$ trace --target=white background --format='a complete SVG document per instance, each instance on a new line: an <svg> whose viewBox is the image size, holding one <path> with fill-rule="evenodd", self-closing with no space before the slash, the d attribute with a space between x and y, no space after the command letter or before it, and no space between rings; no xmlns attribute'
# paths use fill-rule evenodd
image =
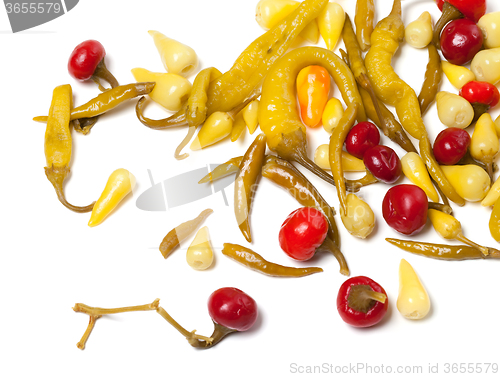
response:
<svg viewBox="0 0 500 377"><path fill-rule="evenodd" d="M388 187L381 183L362 190L362 196L372 207L378 221L374 233L365 241L353 238L344 229L337 215L343 250L353 275L367 275L386 288L391 305L381 325L361 330L347 326L336 311L336 294L345 277L339 275L337 261L329 255L318 255L305 265L321 266L325 272L300 279L271 278L244 268L219 253L224 241L248 246L236 225L232 208L232 185L225 189L231 205L224 206L221 193L166 212L144 212L135 207L135 199L150 186L148 168L157 183L182 173L243 154L256 134L234 144L227 140L179 162L173 158L174 149L186 130L153 131L143 126L134 115L135 100L102 117L88 136L74 133L72 171L66 186L67 200L76 205L86 205L98 198L111 171L121 167L129 169L139 181L134 194L101 225L92 229L87 226L89 214L75 214L61 205L44 173L44 125L30 120L33 116L47 114L54 86L71 83L76 106L98 94L95 84L75 82L66 71L67 58L76 45L86 39L98 39L107 49L106 63L121 84L134 81L130 70L137 66L162 73L163 66L148 30L155 29L196 49L202 68L213 66L226 72L243 49L263 32L254 20L256 0L166 1L111 2L83 0L67 15L27 31L12 35L5 11L0 10L2 135L0 145L2 156L2 235L0 239L0 326L1 376L51 375L56 376L150 375L285 376L293 373L290 365L311 366L325 363L337 366L362 363L378 366L422 366L425 375L429 365L438 363L442 374L446 363L499 363L498 336L500 331L498 290L500 280L498 261L447 262L428 259L400 251L383 240L387 237L403 238L385 224L381 214L381 201ZM104 307L139 305L161 298L160 304L186 328L208 336L213 329L205 303L212 291L225 286L236 286L251 295L259 305L259 320L250 332L232 335L210 350L195 350L155 312L120 314L99 319L83 352L75 347L87 326L88 317L70 309L77 302ZM304 265L289 259L279 248L278 233L281 223L298 205L293 198L269 181L262 180L252 210L253 249L269 260L291 266ZM169 230L209 207L216 211L206 221L216 253L215 265L205 272L193 271L185 261L185 250L191 239L165 261L156 248ZM411 322L397 312L398 266L403 257L416 269L432 300L432 310L426 320ZM463 208L453 207L467 237L485 245L496 246L488 230L489 209L470 202ZM396 70L418 93L423 80L428 51L415 49L403 43L393 62ZM403 17L406 25L427 9L435 22L441 13L432 1L403 1ZM331 205L339 208L335 189L306 173ZM424 118L432 141L442 128L433 105ZM309 132L309 157L319 144L328 143L328 136L321 128ZM429 224L415 239L444 243ZM383 18L390 11L391 1L377 1L377 19ZM168 114L152 103L148 108L148 116L161 118ZM343 0L339 2L353 18L355 0ZM403 151L383 137L383 141L403 157ZM443 76L442 90L456 91ZM488 11L500 10L496 1L489 1ZM404 177L397 183L409 183Z"/></svg>

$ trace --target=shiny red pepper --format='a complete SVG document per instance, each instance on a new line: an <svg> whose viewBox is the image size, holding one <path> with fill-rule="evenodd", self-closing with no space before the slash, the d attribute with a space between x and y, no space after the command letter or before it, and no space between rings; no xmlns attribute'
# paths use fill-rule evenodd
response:
<svg viewBox="0 0 500 377"><path fill-rule="evenodd" d="M459 11L467 18L472 20L477 23L480 18L486 13L486 0L437 0L437 5L442 12L443 8L443 4L446 2L452 5Z"/></svg>
<svg viewBox="0 0 500 377"><path fill-rule="evenodd" d="M347 323L355 327L367 327L372 326L381 321L388 309L388 299L385 291L378 283L367 277L363 276L359 276L348 279L344 282L340 288L337 298L337 309L342 319Z"/></svg>
<svg viewBox="0 0 500 377"><path fill-rule="evenodd" d="M500 98L500 94L497 88L493 85L487 82L474 81L470 81L461 88L459 95L466 99L472 104L476 103L486 105L489 107L493 107L496 106Z"/></svg>

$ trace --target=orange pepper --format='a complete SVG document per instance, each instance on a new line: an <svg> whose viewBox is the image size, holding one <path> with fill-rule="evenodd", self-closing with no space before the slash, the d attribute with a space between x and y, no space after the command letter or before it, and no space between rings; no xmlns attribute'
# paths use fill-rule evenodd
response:
<svg viewBox="0 0 500 377"><path fill-rule="evenodd" d="M304 68L300 71L297 77L296 83L301 115L303 123L307 126L311 127L315 127L319 125L321 120L323 111L328 99L330 88L330 76L327 70L320 66L312 65Z"/></svg>

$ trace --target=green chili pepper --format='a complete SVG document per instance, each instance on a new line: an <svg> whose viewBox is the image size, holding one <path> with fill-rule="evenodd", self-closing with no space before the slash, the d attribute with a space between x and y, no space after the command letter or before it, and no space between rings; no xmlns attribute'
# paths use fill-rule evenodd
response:
<svg viewBox="0 0 500 377"><path fill-rule="evenodd" d="M425 78L418 98L422 115L425 113L429 106L435 99L437 93L439 89L439 85L441 81L443 72L442 69L440 56L436 48L433 44L428 44L429 61L426 68Z"/></svg>

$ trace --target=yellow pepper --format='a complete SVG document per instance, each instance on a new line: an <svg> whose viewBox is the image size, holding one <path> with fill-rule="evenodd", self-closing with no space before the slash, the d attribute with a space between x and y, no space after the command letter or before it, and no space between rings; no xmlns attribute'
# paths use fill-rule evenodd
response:
<svg viewBox="0 0 500 377"><path fill-rule="evenodd" d="M369 236L375 227L375 217L373 212L369 205L354 194L347 194L346 203L346 212L344 215L344 211L340 210L341 219L345 227L349 233L356 237L363 239Z"/></svg>
<svg viewBox="0 0 500 377"><path fill-rule="evenodd" d="M362 172L366 171L363 161L353 156L346 151L342 151L342 167L344 172ZM314 157L314 162L321 168L326 170L330 170L329 153L329 144L323 144L318 147L315 152Z"/></svg>
<svg viewBox="0 0 500 377"><path fill-rule="evenodd" d="M495 119L494 124L495 122L495 127L497 134L498 137L500 137L500 115Z"/></svg>
<svg viewBox="0 0 500 377"><path fill-rule="evenodd" d="M251 135L254 133L257 128L258 124L258 112L260 100L254 100L249 103L242 111L243 117L247 127L250 134Z"/></svg>
<svg viewBox="0 0 500 377"><path fill-rule="evenodd" d="M239 139L242 134L244 133L246 126L242 111L240 111L235 117L231 131L231 141L234 142Z"/></svg>
<svg viewBox="0 0 500 377"><path fill-rule="evenodd" d="M397 310L406 318L416 320L424 318L429 313L431 305L428 294L414 270L410 264L406 260L402 259L400 263L399 272L399 292L397 302Z"/></svg>
<svg viewBox="0 0 500 377"><path fill-rule="evenodd" d="M156 82L154 89L149 93L149 97L154 101L169 111L178 111L191 94L192 84L185 78L176 74L170 73L158 73L152 72L143 68L135 68L131 70L134 77L137 82Z"/></svg>
<svg viewBox="0 0 500 377"><path fill-rule="evenodd" d="M438 210L432 209L428 209L428 216L435 230L444 238L448 240L457 240L465 244L475 248L481 251L484 255L488 255L489 253L488 249L473 242L468 239L464 236L462 232L461 223L455 218L451 215Z"/></svg>
<svg viewBox="0 0 500 377"><path fill-rule="evenodd" d="M500 37L499 33L500 23L500 12L490 12L482 16L477 23L478 27L481 29L484 39L483 44L486 49L496 48L500 47Z"/></svg>
<svg viewBox="0 0 500 377"><path fill-rule="evenodd" d="M331 134L333 130L338 124L344 113L344 109L339 99L335 98L331 98L327 103L324 109L322 116L322 123L323 127L327 132Z"/></svg>
<svg viewBox="0 0 500 377"><path fill-rule="evenodd" d="M345 13L341 5L335 2L329 2L326 7L319 15L317 18L318 25L320 34L325 42L327 49L334 50L342 32L343 27L345 20Z"/></svg>
<svg viewBox="0 0 500 377"><path fill-rule="evenodd" d="M205 226L199 230L194 238L187 251L186 256L186 260L189 266L196 270L205 270L211 266L213 262L214 258L213 248L212 248L208 231L208 227Z"/></svg>
<svg viewBox="0 0 500 377"><path fill-rule="evenodd" d="M488 172L491 178L493 175L493 161L496 155L498 154L500 146L499 139L497 134L495 125L489 113L483 113L476 123L474 131L471 137L470 152L472 157L486 164Z"/></svg>
<svg viewBox="0 0 500 377"><path fill-rule="evenodd" d="M471 104L464 98L456 94L443 91L436 94L436 101L438 116L441 122L448 127L455 127L464 129L470 125L474 117L474 110Z"/></svg>
<svg viewBox="0 0 500 377"><path fill-rule="evenodd" d="M450 166L441 166L442 171L461 197L468 201L481 201L486 195L490 188L491 179L484 169L476 165Z"/></svg>
<svg viewBox="0 0 500 377"><path fill-rule="evenodd" d="M482 206L493 206L500 196L500 176L491 187L486 196L481 203Z"/></svg>
<svg viewBox="0 0 500 377"><path fill-rule="evenodd" d="M286 17L297 8L301 4L297 1L291 0L260 0L256 8L256 21L263 29L267 30L272 28ZM317 21L313 20L304 27L304 29L300 32L299 36L311 43L316 44L319 39L319 33Z"/></svg>
<svg viewBox="0 0 500 377"><path fill-rule="evenodd" d="M439 196L434 187L431 180L425 165L420 157L417 153L413 152L408 152L401 160L402 168L404 175L414 184L420 187L432 201L439 202Z"/></svg>
<svg viewBox="0 0 500 377"><path fill-rule="evenodd" d="M405 29L405 39L408 44L415 48L424 48L431 42L433 37L432 22L431 16L429 12L425 11L420 15L418 19L408 24Z"/></svg>
<svg viewBox="0 0 500 377"><path fill-rule="evenodd" d="M186 77L195 71L198 65L198 58L195 52L192 48L168 37L157 31L151 30L148 32L152 37L160 55L164 66L167 72L180 75Z"/></svg>
<svg viewBox="0 0 500 377"><path fill-rule="evenodd" d="M330 77L327 70L320 66L313 65L304 68L299 72L296 81L298 101L299 101L302 120L308 127L316 127L321 120L324 108L328 100L328 96L330 89Z"/></svg>
<svg viewBox="0 0 500 377"><path fill-rule="evenodd" d="M473 72L467 68L462 66L455 65L445 60L441 62L443 71L450 82L455 88L460 89L466 84L471 81L477 80Z"/></svg>
<svg viewBox="0 0 500 377"><path fill-rule="evenodd" d="M489 49L480 51L476 54L471 62L471 69L475 76L478 81L485 81L495 85L500 81L500 48Z"/></svg>
<svg viewBox="0 0 500 377"><path fill-rule="evenodd" d="M53 95L48 117L45 136L45 148L44 148L47 166L45 168L45 173L48 179L52 184L61 203L69 209L76 212L87 212L91 211L94 204L84 207L76 207L67 202L63 188L63 184L67 176L70 172L69 164L71 159L72 149L72 140L70 126L70 122L72 102L72 89L70 85L64 85L54 88Z"/></svg>
<svg viewBox="0 0 500 377"><path fill-rule="evenodd" d="M495 203L489 222L489 226L490 232L493 238L498 242L500 242L500 197Z"/></svg>
<svg viewBox="0 0 500 377"><path fill-rule="evenodd" d="M126 169L121 168L116 170L111 174L101 195L97 202L95 204L89 221L88 226L93 227L98 225L104 221L104 220L118 205L133 189L136 181L134 176Z"/></svg>
<svg viewBox="0 0 500 377"><path fill-rule="evenodd" d="M232 119L226 112L216 112L208 117L190 146L191 150L198 150L216 143L231 134L233 123Z"/></svg>

